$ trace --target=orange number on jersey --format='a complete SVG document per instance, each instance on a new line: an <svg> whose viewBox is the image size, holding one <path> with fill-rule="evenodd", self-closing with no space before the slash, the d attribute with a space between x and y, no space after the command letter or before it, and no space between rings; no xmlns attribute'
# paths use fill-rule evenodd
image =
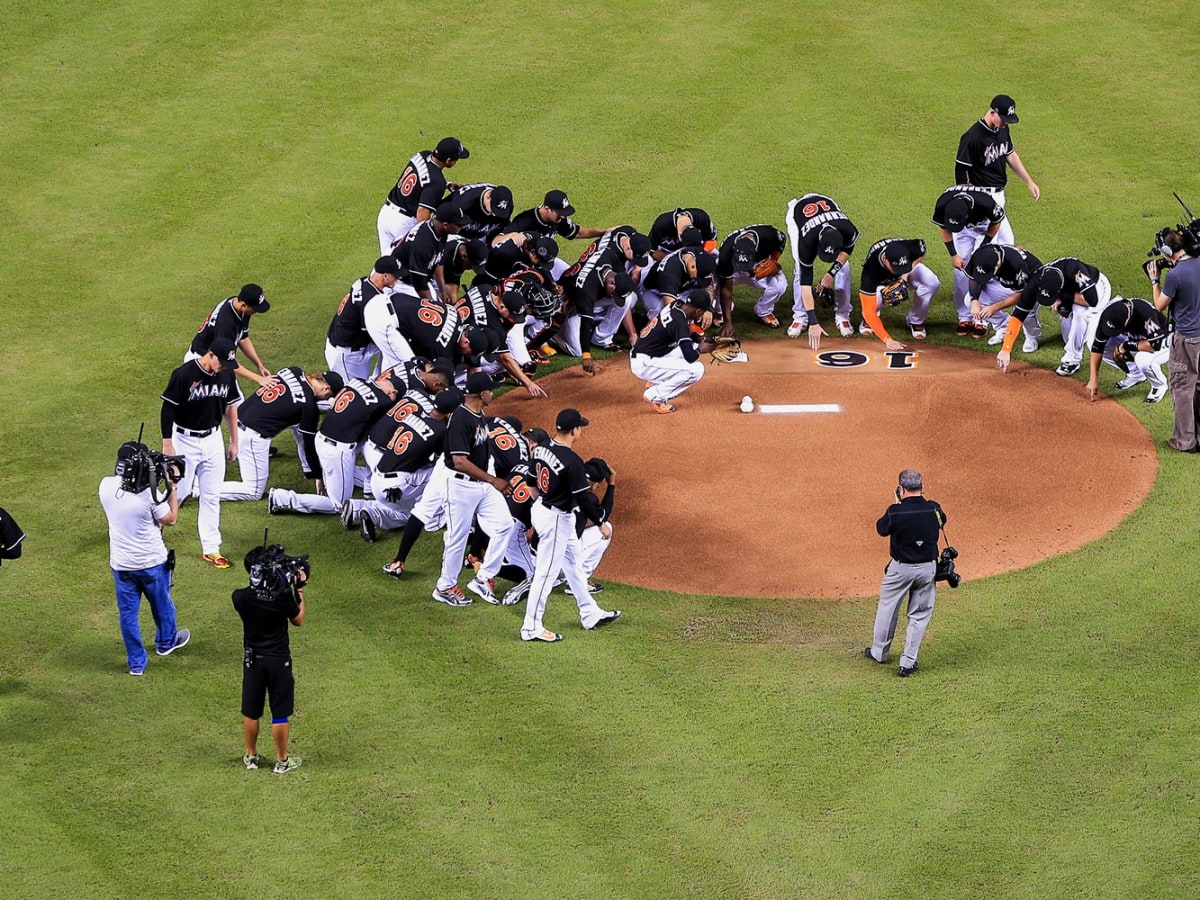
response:
<svg viewBox="0 0 1200 900"><path fill-rule="evenodd" d="M826 212L830 211L829 205L823 200L810 203L805 205L802 210L802 214L807 217L811 217L816 215L820 212Z"/></svg>
<svg viewBox="0 0 1200 900"><path fill-rule="evenodd" d="M643 329L639 334L639 337L645 337L652 329L658 320L657 316L649 322Z"/></svg>
<svg viewBox="0 0 1200 900"><path fill-rule="evenodd" d="M350 404L355 397L355 392L350 389L345 389L339 393L332 406L332 411L339 413L343 412Z"/></svg>
<svg viewBox="0 0 1200 900"><path fill-rule="evenodd" d="M281 381L274 384L261 386L256 392L257 396L265 403L271 403L286 393L286 387Z"/></svg>
<svg viewBox="0 0 1200 900"><path fill-rule="evenodd" d="M418 316L422 322L424 322L435 327L440 327L444 321L444 317L441 310L435 305L431 301L423 299L418 310Z"/></svg>
<svg viewBox="0 0 1200 900"><path fill-rule="evenodd" d="M508 481L512 488L511 497L515 502L523 504L528 502L533 499L533 492L529 485L526 483L521 475L515 475Z"/></svg>
<svg viewBox="0 0 1200 900"><path fill-rule="evenodd" d="M398 455L402 454L406 450L413 438L413 432L405 428L397 430L387 444L387 449Z"/></svg>
<svg viewBox="0 0 1200 900"><path fill-rule="evenodd" d="M396 406L389 412L390 417L395 421L400 422L408 416L419 411L419 407L413 401L409 400Z"/></svg>
<svg viewBox="0 0 1200 900"><path fill-rule="evenodd" d="M341 315L346 305L350 300L351 294L347 293L342 300L338 307L336 315Z"/></svg>
<svg viewBox="0 0 1200 900"><path fill-rule="evenodd" d="M416 172L410 170L402 176L401 180L398 185L401 194L405 196L409 196L418 182L418 176Z"/></svg>
<svg viewBox="0 0 1200 900"><path fill-rule="evenodd" d="M504 451L508 451L512 450L517 446L516 440L506 429L498 427L489 432L488 437L494 440L497 449Z"/></svg>
<svg viewBox="0 0 1200 900"><path fill-rule="evenodd" d="M543 466L539 465L537 471L537 476L538 488L543 495L548 492L550 484L549 469Z"/></svg>

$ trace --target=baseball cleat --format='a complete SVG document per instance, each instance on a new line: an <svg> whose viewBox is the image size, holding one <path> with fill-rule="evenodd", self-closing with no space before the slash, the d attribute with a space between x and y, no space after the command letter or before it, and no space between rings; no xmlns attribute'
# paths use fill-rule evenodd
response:
<svg viewBox="0 0 1200 900"><path fill-rule="evenodd" d="M995 331L988 339L986 343L990 346L996 346L1002 344L1004 337L1004 332L1000 331Z"/></svg>
<svg viewBox="0 0 1200 900"><path fill-rule="evenodd" d="M766 315L757 317L762 324L771 329L778 329L781 324L777 317L771 313Z"/></svg>
<svg viewBox="0 0 1200 900"><path fill-rule="evenodd" d="M1066 377L1073 375L1080 369L1080 363L1064 362L1059 365L1055 371L1055 374L1059 376Z"/></svg>
<svg viewBox="0 0 1200 900"><path fill-rule="evenodd" d="M864 321L860 325L858 330L861 335L873 335L874 333L873 329Z"/></svg>
<svg viewBox="0 0 1200 900"><path fill-rule="evenodd" d="M1158 387L1152 387L1144 401L1147 404L1154 404L1160 402L1167 392L1167 385L1163 385Z"/></svg>
<svg viewBox="0 0 1200 900"><path fill-rule="evenodd" d="M973 323L969 320L958 321L956 332L956 336L967 336L972 334L973 330Z"/></svg>
<svg viewBox="0 0 1200 900"><path fill-rule="evenodd" d="M800 337L806 329L808 324L807 321L793 321L787 330L787 336L793 338Z"/></svg>
<svg viewBox="0 0 1200 900"><path fill-rule="evenodd" d="M537 635L527 638L522 635L522 640L528 642L539 642L552 643L562 641L563 637L561 634L552 632L544 628L543 631Z"/></svg>
<svg viewBox="0 0 1200 900"><path fill-rule="evenodd" d="M927 336L927 332L924 324L910 324L910 332L914 340L925 340Z"/></svg>
<svg viewBox="0 0 1200 900"><path fill-rule="evenodd" d="M441 602L454 607L465 607L473 602L471 598L464 595L461 589L456 584L447 590L436 589L432 592L432 596L436 601Z"/></svg>
<svg viewBox="0 0 1200 900"><path fill-rule="evenodd" d="M466 587L486 602L492 605L500 605L500 600L494 593L494 579L480 580L477 576L469 581Z"/></svg>
<svg viewBox="0 0 1200 900"><path fill-rule="evenodd" d="M359 518L359 526L360 536L366 543L373 543L377 542L377 534L375 524L370 514L364 510Z"/></svg>
<svg viewBox="0 0 1200 900"><path fill-rule="evenodd" d="M340 514L341 523L344 529L349 530L353 529L357 523L358 517L354 509L353 501L348 499L343 503Z"/></svg>
<svg viewBox="0 0 1200 900"><path fill-rule="evenodd" d="M279 508L275 498L275 489L273 488L268 491L267 499L268 507L268 514L273 515L278 514Z"/></svg>
<svg viewBox="0 0 1200 900"><path fill-rule="evenodd" d="M974 320L972 324L972 329L971 336L976 339L980 339L988 335L988 324L981 320Z"/></svg>
<svg viewBox="0 0 1200 900"><path fill-rule="evenodd" d="M604 588L603 584L589 580L588 583L588 591L593 595L603 592ZM564 592L569 596L574 596L574 593L571 587L568 585L564 588Z"/></svg>
<svg viewBox="0 0 1200 900"><path fill-rule="evenodd" d="M231 565L230 561L218 552L210 554L203 554L201 558L208 562L218 569L228 569Z"/></svg>
<svg viewBox="0 0 1200 900"><path fill-rule="evenodd" d="M1115 389L1121 391L1129 389L1146 379L1143 377L1136 377L1131 375L1117 382L1114 386Z"/></svg>
<svg viewBox="0 0 1200 900"><path fill-rule="evenodd" d="M1039 341L1035 338L1028 336L1027 335L1023 343L1022 350L1025 353L1033 353L1038 351L1039 347Z"/></svg>
<svg viewBox="0 0 1200 900"><path fill-rule="evenodd" d="M917 672L919 667L918 663L915 662L911 667L900 666L898 672L899 677L907 677Z"/></svg>
<svg viewBox="0 0 1200 900"><path fill-rule="evenodd" d="M400 579L403 577L406 562L398 560L393 560L382 566L383 573L393 578Z"/></svg>
<svg viewBox="0 0 1200 900"><path fill-rule="evenodd" d="M852 324L848 320L836 322L836 325L842 337L851 337L855 335L855 330Z"/></svg>
<svg viewBox="0 0 1200 900"><path fill-rule="evenodd" d="M665 415L675 413L677 410L675 406L665 401L655 401L648 400L646 401L656 413Z"/></svg>
<svg viewBox="0 0 1200 900"><path fill-rule="evenodd" d="M619 619L622 614L620 610L615 610L610 612L606 612L593 624L589 630L601 627L612 623Z"/></svg>
<svg viewBox="0 0 1200 900"><path fill-rule="evenodd" d="M528 598L532 580L531 576L515 585L506 592L501 601L501 604L506 606L518 604Z"/></svg>
<svg viewBox="0 0 1200 900"><path fill-rule="evenodd" d="M875 658L872 652L871 647L866 647L863 652L863 656L872 662L879 664L884 664L887 660L880 660Z"/></svg>

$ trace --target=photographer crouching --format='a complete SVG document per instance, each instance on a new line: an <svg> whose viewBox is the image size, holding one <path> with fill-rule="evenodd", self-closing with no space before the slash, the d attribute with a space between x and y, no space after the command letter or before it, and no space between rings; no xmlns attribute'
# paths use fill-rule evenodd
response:
<svg viewBox="0 0 1200 900"><path fill-rule="evenodd" d="M232 592L232 603L244 623L244 659L242 701L245 748L243 763L247 770L258 769L260 760L256 750L260 723L268 696L272 717L271 731L276 750L275 774L285 774L299 767L303 760L288 753L289 720L294 710L294 680L290 653L289 624L300 628L305 618L304 588L311 570L307 556L296 557L286 556L283 545L257 546L246 555L244 565L250 577L250 586Z"/></svg>
<svg viewBox="0 0 1200 900"><path fill-rule="evenodd" d="M875 621L872 645L864 650L865 657L879 664L885 663L895 633L901 601L907 596L907 634L898 674L905 678L916 672L919 647L933 612L937 580L945 580L953 587L957 587L960 579L953 569L957 551L948 546L938 559L938 536L947 519L939 504L924 497L922 477L917 470L905 469L899 475L895 496L896 500L877 522L878 535L889 537L891 558L884 571Z"/></svg>
<svg viewBox="0 0 1200 900"><path fill-rule="evenodd" d="M140 442L126 442L118 450L115 474L101 479L98 495L108 520L111 567L115 585L121 633L126 647L128 671L131 676L142 676L148 662L148 655L142 642L139 619L141 597L146 596L156 627L155 645L157 655L165 657L188 643L191 634L185 629L177 629L175 607L170 593L171 577L174 561L162 538L162 528L176 524L179 506L175 488L184 471L182 458L170 456L151 450Z"/></svg>

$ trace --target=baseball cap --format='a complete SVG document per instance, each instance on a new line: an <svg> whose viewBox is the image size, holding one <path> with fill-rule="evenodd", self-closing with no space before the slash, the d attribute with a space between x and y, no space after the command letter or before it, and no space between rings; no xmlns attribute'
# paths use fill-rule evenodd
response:
<svg viewBox="0 0 1200 900"><path fill-rule="evenodd" d="M709 295L707 291L702 289L693 289L686 292L681 298L681 303L692 306L701 311L712 311L711 303Z"/></svg>
<svg viewBox="0 0 1200 900"><path fill-rule="evenodd" d="M465 385L467 395L477 395L481 394L485 391L493 390L495 382L491 376L481 371L468 373Z"/></svg>
<svg viewBox="0 0 1200 900"><path fill-rule="evenodd" d="M558 190L551 190L545 196L543 204L565 216L569 216L575 213L575 208L571 205L565 192Z"/></svg>
<svg viewBox="0 0 1200 900"><path fill-rule="evenodd" d="M398 367L388 370L386 374L389 381L399 393L405 393L409 388L408 380L404 372Z"/></svg>
<svg viewBox="0 0 1200 900"><path fill-rule="evenodd" d="M614 296L625 296L631 293L635 290L635 285L631 276L625 272L616 272L614 280Z"/></svg>
<svg viewBox="0 0 1200 900"><path fill-rule="evenodd" d="M250 283L243 286L239 292L238 299L249 306L254 313L264 313L268 311L270 307L269 303L265 298L263 289L257 284Z"/></svg>
<svg viewBox="0 0 1200 900"><path fill-rule="evenodd" d="M630 241L632 253L634 257L643 257L650 252L652 245L648 236L635 231L631 236Z"/></svg>
<svg viewBox="0 0 1200 900"><path fill-rule="evenodd" d="M607 463L603 458L594 457L587 460L584 464L585 471L589 481L596 482L604 481L612 474L611 469Z"/></svg>
<svg viewBox="0 0 1200 900"><path fill-rule="evenodd" d="M823 262L832 263L843 249L845 244L844 236L837 228L831 225L826 225L821 230L818 237L817 255Z"/></svg>
<svg viewBox="0 0 1200 900"><path fill-rule="evenodd" d="M683 247L700 247L703 243L703 237L700 231L694 226L689 226L680 234L679 241L679 245Z"/></svg>
<svg viewBox="0 0 1200 900"><path fill-rule="evenodd" d="M508 187L500 185L491 188L490 201L491 215L507 219L511 218L513 207L513 196L511 191Z"/></svg>
<svg viewBox="0 0 1200 900"><path fill-rule="evenodd" d="M501 302L509 317L514 324L520 324L525 322L527 317L526 312L526 304L524 296L518 291L506 291L501 298Z"/></svg>
<svg viewBox="0 0 1200 900"><path fill-rule="evenodd" d="M221 369L233 369L237 367L236 354L236 348L234 342L228 338L224 337L216 337L210 345L209 351L215 355L220 362Z"/></svg>
<svg viewBox="0 0 1200 900"><path fill-rule="evenodd" d="M468 340L470 353L473 357L488 353L493 348L489 339L489 332L481 328L471 328L468 332Z"/></svg>
<svg viewBox="0 0 1200 900"><path fill-rule="evenodd" d="M469 264L473 271L477 274L483 274L485 265L489 251L486 242L479 240L472 240L465 243L466 252Z"/></svg>
<svg viewBox="0 0 1200 900"><path fill-rule="evenodd" d="M956 195L948 201L944 210L945 229L952 233L957 233L963 230L967 224L967 220L970 210L970 203L965 195Z"/></svg>
<svg viewBox="0 0 1200 900"><path fill-rule="evenodd" d="M1015 101L1009 96L1005 94L1001 94L996 96L992 99L990 108L998 113L1001 117L1005 124L1013 124L1019 122L1019 118L1016 112Z"/></svg>
<svg viewBox="0 0 1200 900"><path fill-rule="evenodd" d="M524 436L530 440L534 444L538 446L544 446L550 442L550 436L544 429L536 427L531 427L524 432Z"/></svg>
<svg viewBox="0 0 1200 900"><path fill-rule="evenodd" d="M985 283L993 278L1002 257L1002 250L996 244L985 244L977 249L967 263L966 272L969 278L979 283Z"/></svg>
<svg viewBox="0 0 1200 900"><path fill-rule="evenodd" d="M706 252L699 252L695 255L697 274L697 278L710 278L716 271L717 265L717 261L713 255Z"/></svg>
<svg viewBox="0 0 1200 900"><path fill-rule="evenodd" d="M735 272L747 272L753 270L755 266L754 258L756 246L756 242L752 239L744 237L734 243L733 254L733 268Z"/></svg>
<svg viewBox="0 0 1200 900"><path fill-rule="evenodd" d="M373 269L376 273L390 275L397 277L401 276L401 272L398 260L392 255L382 256L376 260Z"/></svg>
<svg viewBox="0 0 1200 900"><path fill-rule="evenodd" d="M455 203L450 200L439 205L435 211L435 217L440 221L446 224L461 226L466 224L467 220L463 210Z"/></svg>
<svg viewBox="0 0 1200 900"><path fill-rule="evenodd" d="M329 385L334 396L344 388L344 379L338 372L332 371L327 371L321 374L321 378Z"/></svg>
<svg viewBox="0 0 1200 900"><path fill-rule="evenodd" d="M468 158L470 154L461 141L453 137L447 137L440 140L433 154L442 160L453 159L463 159Z"/></svg>
<svg viewBox="0 0 1200 900"><path fill-rule="evenodd" d="M895 275L902 275L911 272L913 268L913 261L907 247L901 242L892 242L884 248L881 255L891 268Z"/></svg>
<svg viewBox="0 0 1200 900"><path fill-rule="evenodd" d="M559 412L556 419L556 428L558 432L563 433L570 431L577 427L587 426L589 422L577 409L571 408L566 408Z"/></svg>
<svg viewBox="0 0 1200 900"><path fill-rule="evenodd" d="M438 393L434 399L434 407L440 412L445 413L449 413L462 404L463 394L457 387L451 386Z"/></svg>
<svg viewBox="0 0 1200 900"><path fill-rule="evenodd" d="M1048 305L1057 300L1063 288L1065 281L1064 272L1052 266L1045 266L1042 271L1037 286L1037 300L1043 305Z"/></svg>
<svg viewBox="0 0 1200 900"><path fill-rule="evenodd" d="M543 236L537 238L533 247L534 252L540 262L549 262L557 258L559 250L557 243L551 238Z"/></svg>

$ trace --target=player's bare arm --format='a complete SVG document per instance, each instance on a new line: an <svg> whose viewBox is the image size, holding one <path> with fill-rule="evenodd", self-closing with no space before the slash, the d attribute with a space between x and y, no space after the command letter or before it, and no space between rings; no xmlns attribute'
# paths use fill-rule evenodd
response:
<svg viewBox="0 0 1200 900"><path fill-rule="evenodd" d="M226 408L224 415L226 425L230 435L230 439L227 454L227 459L232 462L237 459L238 451L238 413L236 404L229 404Z"/></svg>
<svg viewBox="0 0 1200 900"><path fill-rule="evenodd" d="M492 476L472 462L466 454L454 453L451 458L455 470L467 475L476 480L490 484L506 496L511 493L512 487L507 479Z"/></svg>
<svg viewBox="0 0 1200 900"><path fill-rule="evenodd" d="M1093 352L1090 354L1089 367L1089 378L1086 387L1090 400L1094 401L1098 399L1100 395L1098 388L1098 376L1103 354Z"/></svg>
<svg viewBox="0 0 1200 900"><path fill-rule="evenodd" d="M1013 150L1006 158L1008 165L1014 172L1027 186L1035 203L1040 199L1040 188L1028 173L1025 168L1021 160L1017 151Z"/></svg>

